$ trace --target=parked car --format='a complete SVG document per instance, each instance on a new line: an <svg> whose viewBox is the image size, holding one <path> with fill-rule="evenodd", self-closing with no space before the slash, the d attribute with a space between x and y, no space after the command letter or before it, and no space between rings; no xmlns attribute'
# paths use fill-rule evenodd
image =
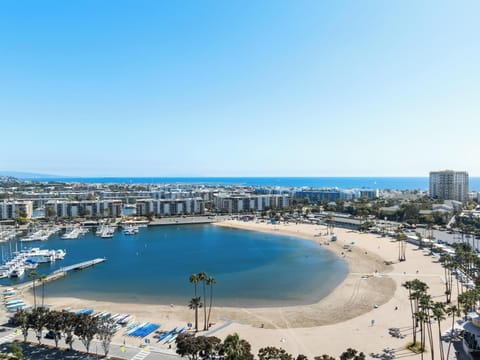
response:
<svg viewBox="0 0 480 360"><path fill-rule="evenodd" d="M48 331L45 336L45 338L50 339L54 339L55 335L55 332L53 331ZM59 332L57 332L57 338L60 339L61 339L61 333Z"/></svg>

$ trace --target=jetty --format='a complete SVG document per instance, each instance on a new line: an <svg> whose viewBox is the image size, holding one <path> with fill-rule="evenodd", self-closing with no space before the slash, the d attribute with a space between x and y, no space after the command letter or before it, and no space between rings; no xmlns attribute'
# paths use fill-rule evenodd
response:
<svg viewBox="0 0 480 360"><path fill-rule="evenodd" d="M76 271L84 269L106 261L106 258L97 258L95 259L79 263L65 267L63 267L53 272L52 275L64 272L65 273L67 273L71 271Z"/></svg>
<svg viewBox="0 0 480 360"><path fill-rule="evenodd" d="M49 275L45 276L41 281L46 282L52 281L66 276L69 272L81 270L95 265L106 261L106 258L97 258L92 260L86 261L58 269ZM15 287L21 290L33 287L33 281L28 281ZM37 282L40 282L40 279L36 278Z"/></svg>

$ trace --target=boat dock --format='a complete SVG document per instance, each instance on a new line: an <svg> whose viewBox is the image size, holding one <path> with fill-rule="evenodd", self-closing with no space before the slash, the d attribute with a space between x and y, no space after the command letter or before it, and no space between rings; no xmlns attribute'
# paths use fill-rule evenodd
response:
<svg viewBox="0 0 480 360"><path fill-rule="evenodd" d="M79 263L65 267L63 267L53 272L52 275L64 272L65 273L67 273L71 271L76 271L84 269L106 261L106 258L97 258L95 259Z"/></svg>
<svg viewBox="0 0 480 360"><path fill-rule="evenodd" d="M95 265L106 261L106 258L97 258L95 259L79 263L65 267L63 267L46 276L43 279L44 282L52 281L66 276L68 272L81 270ZM33 282L32 280L18 285L17 288L22 290L28 288L33 287ZM37 285L40 284L40 279L38 278L36 279Z"/></svg>

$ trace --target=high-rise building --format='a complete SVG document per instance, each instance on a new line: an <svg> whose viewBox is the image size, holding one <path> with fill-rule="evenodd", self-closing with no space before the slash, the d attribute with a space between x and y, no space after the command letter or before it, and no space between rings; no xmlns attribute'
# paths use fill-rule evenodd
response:
<svg viewBox="0 0 480 360"><path fill-rule="evenodd" d="M430 172L430 197L443 200L455 200L463 202L468 201L469 185L469 181L468 172L464 171L443 170L445 171L436 171Z"/></svg>

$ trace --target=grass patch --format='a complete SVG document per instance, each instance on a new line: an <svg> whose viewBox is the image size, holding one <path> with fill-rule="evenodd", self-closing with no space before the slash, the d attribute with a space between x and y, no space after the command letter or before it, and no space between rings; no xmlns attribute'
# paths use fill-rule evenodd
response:
<svg viewBox="0 0 480 360"><path fill-rule="evenodd" d="M407 343L406 348L411 351L415 353L415 354L419 354L423 352L426 352L426 350L425 348L422 350L420 341L415 343L411 342L409 343Z"/></svg>

